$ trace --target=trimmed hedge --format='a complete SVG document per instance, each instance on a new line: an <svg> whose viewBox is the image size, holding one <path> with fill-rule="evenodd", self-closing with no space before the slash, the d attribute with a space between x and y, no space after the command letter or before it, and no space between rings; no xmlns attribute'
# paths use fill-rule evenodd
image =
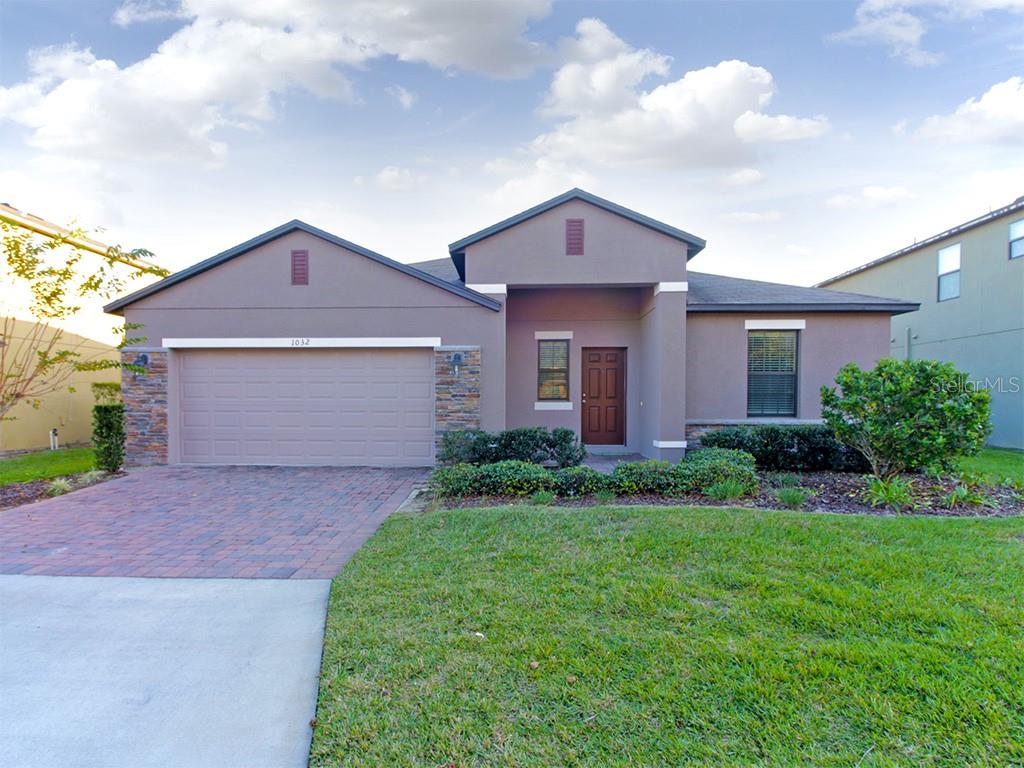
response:
<svg viewBox="0 0 1024 768"><path fill-rule="evenodd" d="M690 454L676 465L657 460L619 463L609 476L587 466L577 466L551 471L531 462L511 460L479 465L463 463L440 467L434 471L430 484L432 492L439 497L490 496L527 496L539 491L551 491L567 499L594 494L603 490L610 490L620 495L659 495L670 496L694 493L707 494L709 489L724 482L733 482L746 494L755 493L758 487L753 456L737 450L708 449Z"/></svg>
<svg viewBox="0 0 1024 768"><path fill-rule="evenodd" d="M124 405L119 403L109 403L93 405L92 443L95 453L96 468L110 472L115 472L121 468L124 458L125 435L124 422Z"/></svg>
<svg viewBox="0 0 1024 768"><path fill-rule="evenodd" d="M480 465L512 460L530 462L536 464L553 461L560 467L576 466L582 463L587 452L571 429L557 428L550 431L542 427L525 427L490 433L479 430L454 430L446 432L442 437L438 458L441 463L448 464L466 463Z"/></svg>
<svg viewBox="0 0 1024 768"><path fill-rule="evenodd" d="M767 425L759 425L727 427L704 434L700 439L702 447L696 454L703 453L710 449L725 449L745 451L753 456L759 469L764 470L795 471L819 471L866 472L869 468L862 454L838 441L830 427L823 425Z"/></svg>

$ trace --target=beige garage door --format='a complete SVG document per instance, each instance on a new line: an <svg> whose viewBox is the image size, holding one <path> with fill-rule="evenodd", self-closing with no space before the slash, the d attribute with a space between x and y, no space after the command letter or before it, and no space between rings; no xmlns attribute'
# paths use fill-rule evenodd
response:
<svg viewBox="0 0 1024 768"><path fill-rule="evenodd" d="M433 363L431 350L391 349L282 349L278 350L190 350L178 353L178 413L180 460L184 463L225 464L361 465L419 466L433 463Z"/></svg>

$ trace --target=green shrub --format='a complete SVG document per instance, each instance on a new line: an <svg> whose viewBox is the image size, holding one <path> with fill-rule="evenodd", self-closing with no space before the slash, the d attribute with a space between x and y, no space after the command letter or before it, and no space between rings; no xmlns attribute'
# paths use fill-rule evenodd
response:
<svg viewBox="0 0 1024 768"><path fill-rule="evenodd" d="M451 465L438 467L433 472L428 486L435 496L447 498L457 498L474 495L478 493L477 481L478 467L467 463L460 463Z"/></svg>
<svg viewBox="0 0 1024 768"><path fill-rule="evenodd" d="M799 486L799 478L796 474L790 473L779 473L773 478L776 485L781 488L790 488Z"/></svg>
<svg viewBox="0 0 1024 768"><path fill-rule="evenodd" d="M125 431L124 426L124 404L98 404L93 406L92 445L95 451L96 468L104 471L115 472L121 468L124 458Z"/></svg>
<svg viewBox="0 0 1024 768"><path fill-rule="evenodd" d="M796 510L804 508L810 497L810 492L802 488L794 486L785 486L776 491L776 496L781 504L790 509Z"/></svg>
<svg viewBox="0 0 1024 768"><path fill-rule="evenodd" d="M609 504L615 501L617 497L615 492L609 488L605 488L597 491L595 494L595 500L597 503L602 505Z"/></svg>
<svg viewBox="0 0 1024 768"><path fill-rule="evenodd" d="M437 460L444 464L466 463L479 465L508 460L528 461L537 464L552 461L561 467L581 465L587 453L572 429L559 428L549 431L541 427L525 427L491 433L479 430L452 430L443 434Z"/></svg>
<svg viewBox="0 0 1024 768"><path fill-rule="evenodd" d="M888 479L873 477L868 477L868 487L864 495L866 500L874 507L883 506L897 512L916 507L913 482L906 480L899 476L895 476Z"/></svg>
<svg viewBox="0 0 1024 768"><path fill-rule="evenodd" d="M574 467L582 464L587 455L587 451L573 430L566 428L556 428L551 431L548 441L548 447L550 458L556 462L559 467Z"/></svg>
<svg viewBox="0 0 1024 768"><path fill-rule="evenodd" d="M609 484L608 476L591 467L583 466L574 466L558 470L554 475L554 489L560 497L573 498L597 493L602 490L607 488Z"/></svg>
<svg viewBox="0 0 1024 768"><path fill-rule="evenodd" d="M66 477L59 477L51 480L46 489L46 494L52 497L65 494L73 490L74 485L71 479Z"/></svg>
<svg viewBox="0 0 1024 768"><path fill-rule="evenodd" d="M746 491L746 487L741 480L734 478L728 478L708 486L704 491L705 495L720 501L729 501L737 499L745 495Z"/></svg>
<svg viewBox="0 0 1024 768"><path fill-rule="evenodd" d="M761 425L727 427L701 435L702 450L698 454L710 448L741 450L753 455L759 469L770 471L788 470L793 471L821 471L825 470L863 472L867 466L862 456L856 451L842 444L835 436L831 428L825 425L782 425L765 424Z"/></svg>
<svg viewBox="0 0 1024 768"><path fill-rule="evenodd" d="M670 492L673 487L673 481L672 466L667 461L653 460L638 462L624 462L616 465L610 477L610 487L620 494L628 495L649 493L654 494L662 494Z"/></svg>
<svg viewBox="0 0 1024 768"><path fill-rule="evenodd" d="M943 503L950 509L954 509L959 506L966 505L976 506L986 504L989 500L975 487L973 488L966 485L957 485L955 488L943 497Z"/></svg>
<svg viewBox="0 0 1024 768"><path fill-rule="evenodd" d="M530 495L530 504L538 506L546 506L551 504L555 500L556 496L554 493L548 490L539 490Z"/></svg>
<svg viewBox="0 0 1024 768"><path fill-rule="evenodd" d="M725 481L734 480L742 486L744 494L756 493L759 484L755 471L749 467L732 460L718 458L693 461L683 461L672 467L671 492L680 494L691 493L707 493L708 489L717 484Z"/></svg>
<svg viewBox="0 0 1024 768"><path fill-rule="evenodd" d="M90 386L94 399L97 404L117 404L122 402L121 382L92 382Z"/></svg>
<svg viewBox="0 0 1024 768"><path fill-rule="evenodd" d="M718 461L722 460L755 470L756 466L755 456L745 450L713 447L707 447L686 453L683 461L691 463L696 462Z"/></svg>
<svg viewBox="0 0 1024 768"><path fill-rule="evenodd" d="M493 462L496 445L496 439L494 435L481 430L451 430L443 433L437 458L440 463L447 464L483 464Z"/></svg>
<svg viewBox="0 0 1024 768"><path fill-rule="evenodd" d="M966 374L960 372L952 364L933 360L900 360L885 358L872 370L863 370L851 363L841 368L836 377L836 387L821 387L822 415L839 440L863 453L877 479L890 479L903 472L936 465L950 467L958 456L975 454L980 450L991 430L989 418L990 394L982 388L971 386Z"/></svg>
<svg viewBox="0 0 1024 768"><path fill-rule="evenodd" d="M476 478L477 493L481 495L496 495L525 496L540 490L549 490L553 484L553 473L535 464L526 461L508 460L479 466L477 469Z"/></svg>

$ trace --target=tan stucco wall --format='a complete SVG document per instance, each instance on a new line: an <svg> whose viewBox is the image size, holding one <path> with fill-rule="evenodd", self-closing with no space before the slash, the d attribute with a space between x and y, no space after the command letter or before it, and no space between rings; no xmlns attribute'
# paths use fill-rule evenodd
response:
<svg viewBox="0 0 1024 768"><path fill-rule="evenodd" d="M148 337L141 347L161 347L163 338L184 337L337 337L440 336L444 345L475 345L481 347L482 365L481 424L486 430L504 427L505 380L504 375L505 341L504 311L496 312L304 232L293 232L135 303L125 309L126 320L144 324L139 334ZM310 277L308 286L290 285L290 252L294 249L308 249ZM175 386L175 367L172 359L170 387Z"/></svg>
<svg viewBox="0 0 1024 768"><path fill-rule="evenodd" d="M820 386L834 383L835 372L846 363L855 362L864 367L870 367L889 352L889 315L880 313L737 313L693 312L688 315L686 366L687 393L686 420L746 419L747 389L747 332L744 322L749 319L803 319L807 327L799 333L798 366L797 419L816 419L820 417Z"/></svg>
<svg viewBox="0 0 1024 768"><path fill-rule="evenodd" d="M686 280L687 244L580 200L573 200L472 245L466 251L466 282L470 284L488 284L501 283L520 286L571 285L637 285ZM585 222L585 256L567 256L565 252L565 222L566 218L583 218Z"/></svg>
<svg viewBox="0 0 1024 768"><path fill-rule="evenodd" d="M0 451L43 449L49 447L49 430L58 428L60 445L90 442L91 436L92 407L95 402L89 385L94 382L117 382L121 375L117 369L75 373L59 390L45 396L37 410L26 403L19 404L7 415L14 420L0 422ZM81 353L83 359L120 360L120 354L112 346L66 332L61 348L75 349ZM21 339L33 323L16 320L15 335ZM69 387L75 388L74 392L69 391Z"/></svg>

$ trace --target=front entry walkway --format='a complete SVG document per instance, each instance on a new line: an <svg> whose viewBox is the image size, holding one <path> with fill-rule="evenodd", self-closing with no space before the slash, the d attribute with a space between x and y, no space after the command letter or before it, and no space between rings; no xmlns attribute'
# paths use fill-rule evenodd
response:
<svg viewBox="0 0 1024 768"><path fill-rule="evenodd" d="M427 476L427 470L313 467L202 467L170 466L147 469L64 496L0 512L0 574L196 578L330 578Z"/></svg>

